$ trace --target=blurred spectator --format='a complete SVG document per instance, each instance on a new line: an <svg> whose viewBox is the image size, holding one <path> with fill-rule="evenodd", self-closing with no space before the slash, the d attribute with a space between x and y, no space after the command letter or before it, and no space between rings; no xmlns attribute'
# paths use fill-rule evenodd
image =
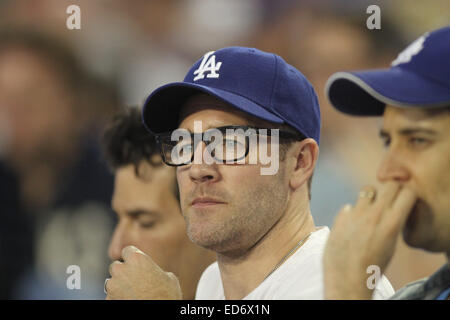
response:
<svg viewBox="0 0 450 320"><path fill-rule="evenodd" d="M20 208L19 190L17 182L14 176L8 168L0 162L0 256L0 299L6 299L11 298L15 286L23 273L32 261L32 252L30 244L32 240L31 229L26 217Z"/></svg>
<svg viewBox="0 0 450 320"><path fill-rule="evenodd" d="M111 232L112 216L109 210L109 203L112 190L112 177L100 161L98 142L98 131L102 126L101 116L113 110L116 103L107 85L99 86L100 81L88 76L68 47L57 40L40 33L28 30L3 29L0 35L0 112L2 127L3 143L1 160L10 167L17 180L21 208L16 212L0 209L0 215L15 215L20 222L15 223L22 227L26 217L30 219L29 225L34 235L26 238L34 256L33 263L29 265L21 281L13 285L16 292L8 297L45 299L50 298L101 297L103 280L107 270L106 247ZM69 265L78 265L81 269L82 290L69 291L66 286L66 270ZM25 241L13 235L14 229L7 229L8 241L2 247L1 257L12 256L17 242ZM11 269L17 264L18 270L23 269L23 263L10 258L8 264Z"/></svg>
<svg viewBox="0 0 450 320"><path fill-rule="evenodd" d="M115 175L115 185L111 204L119 218L109 248L110 261L121 260L122 249L130 245L134 245L152 258L164 271L174 273L179 279L184 299L194 299L198 281L205 268L215 261L216 254L198 246L191 242L186 233L186 226L179 203L178 185L176 179L175 168L164 165L160 156L159 149L153 136L148 133L142 122L140 109L132 107L125 109L117 115L111 125L105 133L104 145L106 158Z"/></svg>
<svg viewBox="0 0 450 320"><path fill-rule="evenodd" d="M372 41L361 27L364 23L349 15L344 17L329 10L307 6L289 4L290 8L266 25L261 33L256 34L253 41L255 46L264 50L272 51L286 57L310 79L318 94L322 116L321 152L317 169L314 175L312 190L312 211L316 224L331 226L336 213L344 203L353 201L359 189L359 182L367 179L367 175L362 178L355 169L361 161L353 161L351 166L346 156L354 149L352 144L348 144L348 134L358 130L353 122L350 127L348 119L335 111L328 103L323 90L326 81L331 73L340 70L373 63L373 58L378 55L372 54ZM369 120L364 124L364 128L375 124ZM359 137L364 137L367 141L367 134L358 132ZM378 144L377 137L373 134L374 141ZM377 53L381 54L383 48L379 48Z"/></svg>

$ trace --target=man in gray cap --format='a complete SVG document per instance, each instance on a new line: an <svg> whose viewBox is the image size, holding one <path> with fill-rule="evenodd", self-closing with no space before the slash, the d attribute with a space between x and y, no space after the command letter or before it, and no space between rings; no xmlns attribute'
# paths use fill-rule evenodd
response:
<svg viewBox="0 0 450 320"><path fill-rule="evenodd" d="M353 72L339 72L329 78L326 89L329 99L335 108L350 115L383 116L383 124L380 135L385 145L385 154L378 171L378 180L384 184L380 191L370 185L363 189L355 206L347 205L339 213L328 241L324 256L325 297L331 299L371 299L372 293L367 284L367 269L376 267L383 273L392 257L398 235L402 233L405 241L409 246L433 252L444 252L450 257L450 26L424 34L410 45L394 60L390 69ZM450 299L450 270L448 261L442 268L430 277L408 285L394 294L393 299Z"/></svg>

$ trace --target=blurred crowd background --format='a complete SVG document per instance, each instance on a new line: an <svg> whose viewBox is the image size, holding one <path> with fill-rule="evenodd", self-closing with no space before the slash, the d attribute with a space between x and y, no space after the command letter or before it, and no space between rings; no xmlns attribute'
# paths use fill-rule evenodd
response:
<svg viewBox="0 0 450 320"><path fill-rule="evenodd" d="M358 191L364 184L376 183L376 170L383 149L378 138L379 119L351 119L332 110L324 94L325 81L335 71L386 67L407 44L425 32L448 24L450 20L450 2L446 0L418 1L396 0L385 1L347 0L117 0L0 0L0 298L25 299L104 299L103 283L108 271L107 248L116 219L109 206L114 181L101 156L100 139L104 126L120 105L141 105L151 91L164 83L181 80L194 61L209 51L232 45L248 46L276 53L303 72L313 84L319 97L322 114L322 133L319 162L313 179L312 196L312 211L316 224L332 226L335 215L344 203L355 202ZM396 290L408 282L432 274L444 261L444 256L411 249L401 241L386 274ZM376 3L381 9L381 30L368 30L366 7ZM74 3L81 8L81 30L68 30L66 8ZM78 265L81 269L81 290L68 290L66 285L68 265Z"/></svg>

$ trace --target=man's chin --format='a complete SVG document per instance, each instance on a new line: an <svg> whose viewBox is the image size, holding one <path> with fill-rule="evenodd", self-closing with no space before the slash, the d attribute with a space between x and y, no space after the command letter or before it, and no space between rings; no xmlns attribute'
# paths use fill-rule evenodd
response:
<svg viewBox="0 0 450 320"><path fill-rule="evenodd" d="M194 213L187 222L187 234L190 240L197 245L202 247L206 249L213 250L217 243L220 243L222 231L219 225L214 221L204 218L196 216Z"/></svg>
<svg viewBox="0 0 450 320"><path fill-rule="evenodd" d="M410 246L415 248L428 249L427 247L431 239L433 230L431 225L432 217L432 213L431 209L424 201L418 200L410 212L402 232L404 241Z"/></svg>
<svg viewBox="0 0 450 320"><path fill-rule="evenodd" d="M189 221L187 225L187 233L190 240L197 245L209 250L211 250L220 253L235 249L236 246L239 246L239 241L242 237L242 233L237 232L234 228L227 228L225 222L208 221L197 219L193 221Z"/></svg>

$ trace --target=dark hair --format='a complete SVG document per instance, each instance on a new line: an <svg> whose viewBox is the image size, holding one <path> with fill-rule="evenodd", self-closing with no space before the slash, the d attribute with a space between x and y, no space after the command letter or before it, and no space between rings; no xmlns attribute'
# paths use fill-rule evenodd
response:
<svg viewBox="0 0 450 320"><path fill-rule="evenodd" d="M152 161L153 156L159 154L159 149L156 143L154 136L149 133L144 126L141 119L140 109L136 107L123 107L113 118L111 122L105 130L103 137L103 152L110 168L114 171L121 167L131 164L135 166L136 172L138 175L138 167L142 160L148 161L151 165L158 165L160 164Z"/></svg>
<svg viewBox="0 0 450 320"><path fill-rule="evenodd" d="M143 124L141 116L141 110L137 107L122 107L114 116L110 123L104 131L102 145L103 149L103 153L108 165L113 172L120 168L132 164L134 167L136 176L140 178L139 167L143 160L155 167L163 165L158 147L154 136L147 131ZM177 181L174 181L174 194L179 201L179 193Z"/></svg>

